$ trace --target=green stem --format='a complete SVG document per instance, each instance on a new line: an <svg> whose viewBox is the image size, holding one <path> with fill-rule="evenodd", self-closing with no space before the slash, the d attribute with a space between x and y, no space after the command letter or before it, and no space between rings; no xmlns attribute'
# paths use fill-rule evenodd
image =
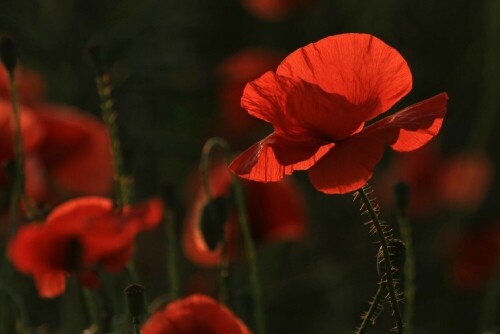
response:
<svg viewBox="0 0 500 334"><path fill-rule="evenodd" d="M21 132L21 119L15 82L14 70L9 71L9 83L11 94L11 99L13 114L14 151L15 171L9 209L9 228L5 243L6 246L9 240L13 237L17 229L18 217L20 202L24 192L24 159L23 140ZM7 287L13 269L9 261L6 250L2 263L2 270L0 274L0 286ZM2 296L0 299L3 310L0 317L0 328L2 331L5 329L4 325L7 319L5 317L7 310L7 304L5 298L4 292L0 292Z"/></svg>
<svg viewBox="0 0 500 334"><path fill-rule="evenodd" d="M363 318L362 322L359 328L357 329L356 334L362 334L366 328L367 325L373 316L379 304L386 286L385 282L381 282L378 287L377 291L374 297L369 309L366 314Z"/></svg>
<svg viewBox="0 0 500 334"><path fill-rule="evenodd" d="M223 240L221 247L221 256L220 261L218 267L218 289L217 293L219 302L227 306L228 304L228 290L229 268L229 263L227 251L227 243Z"/></svg>
<svg viewBox="0 0 500 334"><path fill-rule="evenodd" d="M249 276L254 302L254 319L257 334L265 334L265 325L263 307L262 295L256 256L255 246L252 238L248 220L245 203L243 189L236 176L232 174L232 186L234 193L236 209L238 214L238 218L244 243L245 252L249 265ZM223 153L227 164L230 164L230 151L226 142L220 138L211 138L206 143L203 149L202 165L205 170L208 165L208 158L212 150L217 147L221 149ZM203 182L208 183L208 178L206 175Z"/></svg>
<svg viewBox="0 0 500 334"><path fill-rule="evenodd" d="M110 77L108 73L104 72L98 75L96 79L98 93L100 100L100 107L103 119L107 127L111 143L111 149L114 163L115 173L116 204L119 209L130 203L130 194L129 179L126 175L121 151L121 147L119 139L116 118L117 120L117 114L113 109L113 105L114 103L111 97L111 92L112 90Z"/></svg>
<svg viewBox="0 0 500 334"><path fill-rule="evenodd" d="M169 281L170 289L169 289L171 300L177 299L179 295L179 282L177 260L177 254L176 250L177 244L175 234L174 217L172 209L167 206L165 216L166 224L167 252L167 272L169 277Z"/></svg>
<svg viewBox="0 0 500 334"><path fill-rule="evenodd" d="M396 322L397 330L397 334L402 334L403 327L401 313L400 311L396 294L396 290L392 274L392 266L386 238L382 227L377 214L374 209L363 187L358 190L358 191L365 206L372 220L374 225L381 244L383 253L387 285L391 302L391 304Z"/></svg>
<svg viewBox="0 0 500 334"><path fill-rule="evenodd" d="M227 285L229 269L228 268L228 260L226 236L226 225L223 228L223 237L221 241L221 257L218 266L217 292L218 300L221 304L227 305L227 297L228 289ZM201 168L203 187L207 202L212 201L212 194L210 185L209 164L212 151L217 147L222 147L218 138L212 138L207 141L202 150L201 163ZM229 156L225 159L228 160ZM225 144L227 149L227 145Z"/></svg>
<svg viewBox="0 0 500 334"><path fill-rule="evenodd" d="M89 318L90 318L91 328L96 329L92 333L98 334L102 334L102 324L100 318L100 312L98 304L96 300L93 292L86 288L82 288L82 290L86 308L88 312Z"/></svg>
<svg viewBox="0 0 500 334"><path fill-rule="evenodd" d="M24 192L24 182L25 178L24 171L25 160L23 146L23 140L21 132L21 119L15 82L14 72L9 72L9 84L10 88L14 122L14 129L13 129L15 140L14 146L15 162L15 171L12 194L9 212L10 216L9 229L9 237L11 238L15 234L17 225L20 200L23 196Z"/></svg>
<svg viewBox="0 0 500 334"><path fill-rule="evenodd" d="M406 247L405 253L404 276L404 290L405 302L404 325L404 334L411 334L413 326L414 304L416 287L415 286L415 263L411 228L407 217L400 214L396 217L399 224L401 236Z"/></svg>

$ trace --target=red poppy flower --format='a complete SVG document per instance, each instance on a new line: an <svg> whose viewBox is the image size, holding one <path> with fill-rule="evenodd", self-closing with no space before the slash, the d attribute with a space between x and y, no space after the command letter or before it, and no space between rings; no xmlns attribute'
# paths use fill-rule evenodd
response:
<svg viewBox="0 0 500 334"><path fill-rule="evenodd" d="M297 170L308 170L310 179L317 190L326 193L346 193L360 188L371 178L374 167L380 159L386 145L397 151L412 151L424 145L439 132L446 109L447 94L443 93L409 107L391 116L365 126L366 122L386 111L411 90L412 76L407 64L398 52L375 37L367 34L343 34L325 38L293 52L279 65L276 73L268 72L246 86L241 102L242 106L252 115L272 124L274 132L250 148L233 161L230 168L241 177L262 182L277 181Z"/></svg>
<svg viewBox="0 0 500 334"><path fill-rule="evenodd" d="M44 86L41 78L35 73L22 68L15 71L21 104L21 110L22 132L26 154L26 161L32 164L25 166L26 172L26 189L30 198L36 201L51 201L55 202L70 195L106 195L111 193L113 184L113 168L110 150L110 143L106 128L98 119L72 108L56 105L46 104L42 102ZM0 67L0 163L13 157L13 145L11 123L12 108L11 106L7 72ZM0 182L6 183L6 175L0 175ZM34 169L35 164L39 169Z"/></svg>
<svg viewBox="0 0 500 334"><path fill-rule="evenodd" d="M293 240L301 239L306 234L306 221L305 206L302 198L294 183L290 179L286 179L281 182L270 184L265 184L247 181L243 183L245 194L246 206L251 230L256 240L266 241ZM212 251L205 241L201 227L203 209L208 204L204 190L199 185L196 198L186 217L183 238L183 247L187 257L194 262L202 266L212 267L218 265L220 261L221 251L220 245ZM222 164L214 167L210 172L210 184L212 198L229 197L231 190L231 176L226 166ZM237 213L231 208L226 223L226 239L228 243L229 253L233 252L236 241L235 233L238 226Z"/></svg>
<svg viewBox="0 0 500 334"><path fill-rule="evenodd" d="M112 189L114 172L110 150L110 141L105 125L96 118L85 114L72 108L54 105L38 105L35 109L37 119L45 130L45 137L37 151L39 157L45 169L52 188L57 193L62 194L66 193L83 195L100 194L109 194Z"/></svg>
<svg viewBox="0 0 500 334"><path fill-rule="evenodd" d="M250 331L241 320L236 317L231 311L208 296L200 295L191 295L189 297L175 301L169 304L162 310L156 312L143 326L141 332L144 334L198 334L204 333L217 334L250 334Z"/></svg>
<svg viewBox="0 0 500 334"><path fill-rule="evenodd" d="M246 9L257 17L262 19L271 21L283 19L291 13L305 7L309 4L313 2L312 0L243 0L243 5Z"/></svg>
<svg viewBox="0 0 500 334"><path fill-rule="evenodd" d="M160 200L154 199L134 207L125 207L122 213L116 212L110 199L101 197L84 197L66 202L55 208L43 223L35 223L23 226L13 240L9 243L8 254L13 264L20 272L34 276L39 293L43 297L54 297L59 295L65 290L65 277L70 274L76 274L83 285L90 287L95 287L100 283L95 272L98 265L102 265L106 270L114 272L122 270L128 262L132 254L135 235L140 231L153 228L161 221L163 213L163 207Z"/></svg>
<svg viewBox="0 0 500 334"><path fill-rule="evenodd" d="M456 286L463 290L475 290L481 288L492 277L500 262L500 229L498 223L493 226L465 232L459 239L455 248L455 256L453 260L453 279Z"/></svg>

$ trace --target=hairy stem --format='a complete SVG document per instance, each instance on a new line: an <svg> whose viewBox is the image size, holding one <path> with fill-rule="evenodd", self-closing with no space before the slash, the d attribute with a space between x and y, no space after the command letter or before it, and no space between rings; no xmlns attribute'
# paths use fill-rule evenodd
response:
<svg viewBox="0 0 500 334"><path fill-rule="evenodd" d="M358 329L357 328L356 334L362 334L366 328L366 327L368 323L372 318L379 304L386 286L385 282L381 282L378 287L377 291L374 297L369 309L366 314L363 318L362 322Z"/></svg>
<svg viewBox="0 0 500 334"><path fill-rule="evenodd" d="M374 209L363 187L358 190L360 195L361 199L365 206L372 220L374 225L382 247L385 269L388 290L394 315L396 321L397 331L398 334L402 334L403 326L401 314L398 303L395 286L392 273L392 267L389 250L387 245L387 241L380 221L377 214Z"/></svg>

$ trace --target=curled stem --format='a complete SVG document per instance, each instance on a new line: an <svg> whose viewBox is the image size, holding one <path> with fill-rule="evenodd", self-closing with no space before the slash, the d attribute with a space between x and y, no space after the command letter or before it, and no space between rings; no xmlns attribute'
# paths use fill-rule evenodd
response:
<svg viewBox="0 0 500 334"><path fill-rule="evenodd" d="M232 175L232 187L235 199L235 203L244 244L245 251L249 266L250 283L252 288L252 292L254 301L254 318L257 334L265 334L265 326L261 288L260 283L256 255L255 246L252 238L248 220L245 203L243 189L236 176ZM204 171L204 182L206 188L209 182L207 169L210 154L214 148L220 148L223 152L226 163L229 164L231 159L228 145L223 139L214 137L208 140L203 148L202 163L202 168Z"/></svg>
<svg viewBox="0 0 500 334"><path fill-rule="evenodd" d="M403 324L401 315L396 294L396 290L393 278L392 271L392 266L388 247L386 238L381 223L375 210L372 205L372 204L365 191L364 188L360 188L358 192L372 220L374 225L381 244L383 254L385 269L386 276L387 286L389 293L391 304L396 322L397 330L398 334L403 334Z"/></svg>

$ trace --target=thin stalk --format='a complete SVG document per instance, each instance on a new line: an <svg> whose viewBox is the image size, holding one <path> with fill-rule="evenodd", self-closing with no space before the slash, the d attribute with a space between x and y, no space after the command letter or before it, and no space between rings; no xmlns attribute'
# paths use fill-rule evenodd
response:
<svg viewBox="0 0 500 334"><path fill-rule="evenodd" d="M400 229L401 236L406 247L405 253L404 276L404 291L405 301L404 324L404 333L409 334L412 332L414 311L414 304L416 288L415 283L415 263L411 227L407 217L400 214L398 214L397 219Z"/></svg>
<svg viewBox="0 0 500 334"><path fill-rule="evenodd" d="M252 238L248 220L245 203L243 189L236 176L232 175L232 186L235 199L235 204L238 216L238 219L244 243L245 252L249 264L249 276L254 302L254 320L257 334L265 334L265 325L263 307L262 295L256 256L255 246ZM230 152L227 144L222 138L211 138L206 143L203 150L203 155L208 157L210 152L217 147L221 149L223 153L227 164L230 162ZM208 158L202 159L202 164L207 164L204 166L208 166ZM204 181L208 183L208 178Z"/></svg>
<svg viewBox="0 0 500 334"><path fill-rule="evenodd" d="M375 227L378 236L382 247L385 269L388 290L394 315L396 321L397 331L398 334L403 334L403 326L401 314L398 303L395 286L392 274L392 267L389 250L387 245L387 241L382 227L377 214L374 209L363 187L358 190L358 191L365 206L366 207Z"/></svg>
<svg viewBox="0 0 500 334"><path fill-rule="evenodd" d="M21 119L18 101L17 90L15 83L14 69L8 71L9 77L9 83L11 95L11 99L13 114L14 151L14 156L15 170L9 209L9 226L8 233L6 237L5 245L14 235L17 229L18 217L21 199L24 193L24 159L23 140L21 132ZM0 274L0 284L3 288L2 296L0 299L3 309L0 315L0 331L5 331L7 309L8 307L5 298L9 280L13 269L8 259L6 250L2 263L2 270Z"/></svg>
<svg viewBox="0 0 500 334"><path fill-rule="evenodd" d="M383 293L386 288L386 284L385 282L381 282L374 297L369 309L366 314L363 318L362 322L358 329L357 328L356 334L362 334L366 328L366 327L368 323L372 318L379 304L382 297Z"/></svg>
<svg viewBox="0 0 500 334"><path fill-rule="evenodd" d="M100 318L100 313L99 306L96 300L93 292L86 288L82 288L83 295L86 308L90 319L91 328L95 330L91 332L97 334L102 334L102 324Z"/></svg>
<svg viewBox="0 0 500 334"><path fill-rule="evenodd" d="M24 182L25 178L24 171L25 160L23 146L23 140L21 132L21 119L17 93L17 89L15 82L14 72L12 70L9 74L9 83L11 94L11 99L13 114L13 129L15 141L14 143L15 165L15 172L13 184L12 193L9 211L10 216L9 227L9 239L15 234L17 226L20 201L24 193Z"/></svg>
<svg viewBox="0 0 500 334"><path fill-rule="evenodd" d="M218 301L223 304L227 306L228 304L228 290L229 268L229 263L227 251L227 243L223 240L221 247L221 256L220 261L218 267L218 287L217 291Z"/></svg>
<svg viewBox="0 0 500 334"><path fill-rule="evenodd" d="M217 270L218 274L217 281L217 291L218 301L227 306L227 298L228 286L227 288L229 274L226 235L226 225L223 228L223 237L220 244L221 250L221 256ZM202 150L201 163L201 168L203 187L207 203L213 200L212 193L210 185L209 164L212 151L220 145L217 138L212 138L207 141Z"/></svg>
<svg viewBox="0 0 500 334"><path fill-rule="evenodd" d="M173 300L178 298L179 294L179 282L177 260L177 254L176 250L177 244L175 234L174 217L172 209L167 206L166 211L166 215L165 219L166 223L166 230L165 230L167 242L167 271L169 278L169 290L170 296Z"/></svg>
<svg viewBox="0 0 500 334"><path fill-rule="evenodd" d="M100 107L103 119L107 127L111 143L111 150L113 158L115 171L116 206L119 210L124 206L130 203L130 194L129 180L125 173L125 169L121 152L121 147L119 139L116 118L117 120L117 114L113 109L113 105L114 103L111 97L111 92L112 90L110 77L108 73L104 72L96 77L97 89L100 100Z"/></svg>

